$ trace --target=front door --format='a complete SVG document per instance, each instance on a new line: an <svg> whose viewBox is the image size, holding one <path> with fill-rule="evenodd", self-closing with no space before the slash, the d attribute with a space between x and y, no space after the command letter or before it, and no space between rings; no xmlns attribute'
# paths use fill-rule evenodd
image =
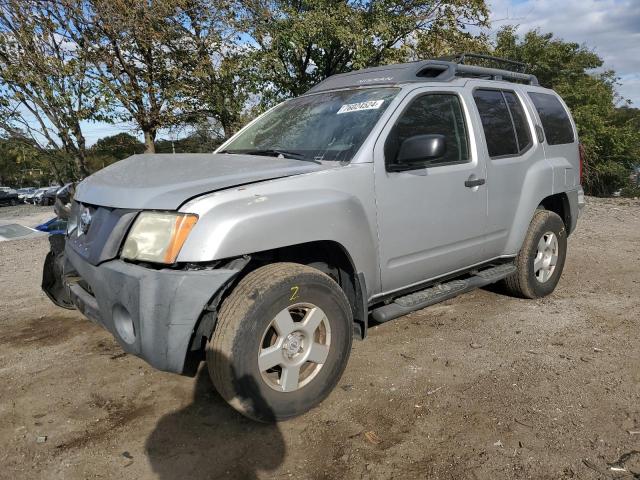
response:
<svg viewBox="0 0 640 480"><path fill-rule="evenodd" d="M428 280L471 266L484 260L484 241L487 217L487 189L484 164L479 158L476 148L468 110L469 100L465 98L461 89L451 88L444 91L425 88L412 91L384 130L374 150L375 174L382 286L385 293ZM398 154L403 141L418 135L444 136L445 149L438 156L403 164L398 163Z"/></svg>

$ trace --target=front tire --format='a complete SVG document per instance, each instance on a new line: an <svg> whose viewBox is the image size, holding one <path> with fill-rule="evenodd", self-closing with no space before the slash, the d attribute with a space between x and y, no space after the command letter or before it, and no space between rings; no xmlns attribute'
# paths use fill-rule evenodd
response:
<svg viewBox="0 0 640 480"><path fill-rule="evenodd" d="M504 284L508 292L515 296L532 299L546 296L552 293L558 284L565 263L567 248L567 238L566 229L563 221L556 213L545 210L537 210L530 224L521 249L516 259L517 271L505 279Z"/></svg>
<svg viewBox="0 0 640 480"><path fill-rule="evenodd" d="M217 324L207 348L207 363L212 380L219 393L231 406L247 417L264 422L284 420L304 413L320 403L334 388L346 367L352 344L353 321L350 305L342 289L328 276L316 269L296 263L276 263L259 268L242 279L223 303L218 316Z"/></svg>

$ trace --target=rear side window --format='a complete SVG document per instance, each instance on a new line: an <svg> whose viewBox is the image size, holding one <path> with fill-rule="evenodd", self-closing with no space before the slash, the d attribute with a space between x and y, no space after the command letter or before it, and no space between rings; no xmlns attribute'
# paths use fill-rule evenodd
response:
<svg viewBox="0 0 640 480"><path fill-rule="evenodd" d="M479 112L485 135L489 156L493 158L498 157L520 155L532 145L531 134L521 102L513 92L496 90L476 89L473 94L475 102Z"/></svg>
<svg viewBox="0 0 640 480"><path fill-rule="evenodd" d="M569 116L566 110L557 98L553 95L549 94L529 92L529 95L537 111L541 121L546 139L549 145L555 145L571 143L575 141L572 127Z"/></svg>
<svg viewBox="0 0 640 480"><path fill-rule="evenodd" d="M402 114L391 131L385 143L385 158L388 166L395 162L400 146L404 140L416 135L433 134L440 134L446 136L446 153L440 158L431 160L424 165L442 165L469 162L468 137L461 103L459 97L454 94L435 93L423 95L415 99Z"/></svg>
<svg viewBox="0 0 640 480"><path fill-rule="evenodd" d="M528 149L532 144L531 134L523 108L521 103L517 96L512 92L504 91L503 93L511 114L516 136L516 140L518 144L519 153L521 153Z"/></svg>

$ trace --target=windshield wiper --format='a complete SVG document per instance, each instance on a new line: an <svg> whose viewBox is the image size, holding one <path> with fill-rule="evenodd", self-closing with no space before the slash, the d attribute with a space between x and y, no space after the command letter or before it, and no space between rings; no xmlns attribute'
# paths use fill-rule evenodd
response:
<svg viewBox="0 0 640 480"><path fill-rule="evenodd" d="M257 150L237 151L232 151L224 150L218 153L236 154L253 155L273 156L276 157L281 156L285 158L292 159L302 160L320 164L322 163L314 159L306 158L304 154L293 151L286 150L280 149L255 149Z"/></svg>
<svg viewBox="0 0 640 480"><path fill-rule="evenodd" d="M246 154L251 155L282 156L286 158L299 159L305 159L305 155L297 152L279 149L259 149L255 150L247 151Z"/></svg>

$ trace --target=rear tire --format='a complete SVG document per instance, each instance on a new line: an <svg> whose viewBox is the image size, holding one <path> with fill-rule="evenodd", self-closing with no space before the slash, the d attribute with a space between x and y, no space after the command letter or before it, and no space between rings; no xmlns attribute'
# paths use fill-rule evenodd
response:
<svg viewBox="0 0 640 480"><path fill-rule="evenodd" d="M222 397L234 408L244 415L255 420L266 422L283 420L297 416L319 404L334 388L346 367L352 344L353 321L350 305L342 289L328 276L316 269L296 263L276 263L259 268L245 276L224 301L219 312L217 324L207 348L207 364L214 385Z"/></svg>
<svg viewBox="0 0 640 480"><path fill-rule="evenodd" d="M543 210L537 210L530 224L521 249L516 259L517 270L502 282L509 293L515 296L532 299L546 296L552 293L558 284L565 263L567 247L567 237L565 225L561 218L554 212Z"/></svg>

